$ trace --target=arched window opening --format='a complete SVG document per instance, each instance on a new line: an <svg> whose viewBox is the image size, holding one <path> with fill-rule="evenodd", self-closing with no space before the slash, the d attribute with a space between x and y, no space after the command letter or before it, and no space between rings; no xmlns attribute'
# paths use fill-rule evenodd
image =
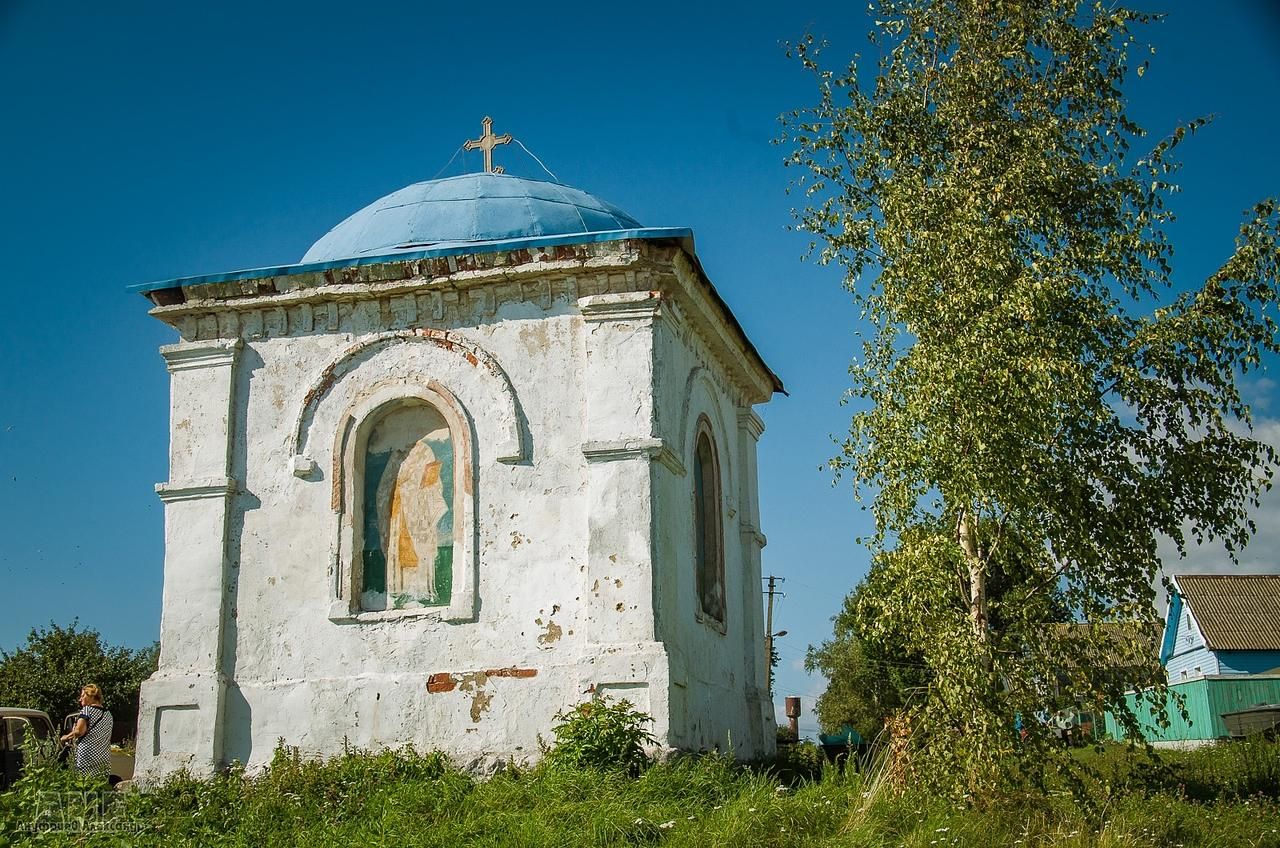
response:
<svg viewBox="0 0 1280 848"><path fill-rule="evenodd" d="M376 420L369 431L363 454L363 473L359 491L362 501L360 525L362 540L359 609L369 611L449 606L453 590L455 534L455 441L443 414L425 402L400 404Z"/></svg>
<svg viewBox="0 0 1280 848"><path fill-rule="evenodd" d="M723 624L725 618L725 590L719 466L714 445L706 429L700 428L697 439L693 472L695 511L695 567L699 609L702 614Z"/></svg>

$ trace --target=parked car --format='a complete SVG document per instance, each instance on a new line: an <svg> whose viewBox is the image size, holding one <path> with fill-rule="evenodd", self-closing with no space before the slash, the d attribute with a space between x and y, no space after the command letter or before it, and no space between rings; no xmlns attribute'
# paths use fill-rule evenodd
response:
<svg viewBox="0 0 1280 848"><path fill-rule="evenodd" d="M24 755L23 744L31 733L38 739L48 739L53 736L54 729L49 717L45 712L39 710L7 707L0 707L0 791L7 789L19 779L24 763Z"/></svg>

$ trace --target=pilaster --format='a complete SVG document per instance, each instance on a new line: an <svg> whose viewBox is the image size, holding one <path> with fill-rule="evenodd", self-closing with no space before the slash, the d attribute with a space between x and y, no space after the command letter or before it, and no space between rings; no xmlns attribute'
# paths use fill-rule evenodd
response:
<svg viewBox="0 0 1280 848"><path fill-rule="evenodd" d="M235 374L241 344L240 340L172 344L161 349L171 376L169 480L155 486L165 512L165 552L160 667L143 686L138 731L138 771L141 779L183 767L199 774L209 774L220 765L225 683L221 669L228 573L227 541L232 497L239 487L231 475Z"/></svg>
<svg viewBox="0 0 1280 848"><path fill-rule="evenodd" d="M608 293L578 299L585 326L585 436L582 448L587 464L587 496L588 535L585 626L594 692L614 692L636 703L656 718L655 734L662 740L668 735L666 692L669 674L666 651L655 639L654 620L653 475L679 466L679 460L657 435L654 392L654 326L663 312L659 292Z"/></svg>
<svg viewBox="0 0 1280 848"><path fill-rule="evenodd" d="M766 755L772 752L776 735L773 706L768 687L768 670L764 656L765 632L760 592L762 572L761 551L767 542L760 528L757 459L758 442L765 429L764 423L750 407L739 409L737 417L739 454L738 463L740 549L742 553L742 620L749 636L743 641L746 652L745 669L749 672L745 683L749 712L754 737L760 740Z"/></svg>

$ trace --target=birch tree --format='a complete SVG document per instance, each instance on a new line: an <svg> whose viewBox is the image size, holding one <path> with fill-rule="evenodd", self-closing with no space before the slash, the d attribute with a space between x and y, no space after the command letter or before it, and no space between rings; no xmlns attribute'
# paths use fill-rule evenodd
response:
<svg viewBox="0 0 1280 848"><path fill-rule="evenodd" d="M1159 626L1155 605L1158 539L1168 536L1182 553L1190 541L1220 540L1233 555L1251 536L1250 508L1270 485L1277 455L1252 435L1240 377L1275 352L1280 219L1274 199L1246 211L1233 252L1201 287L1180 293L1172 287L1169 197L1176 189L1176 148L1206 126L1199 119L1154 140L1128 116L1121 86L1143 73L1149 53L1136 34L1155 17L1116 6L1061 0L885 0L873 6L876 72L863 76L860 59L833 70L812 38L791 47L817 83L817 105L784 116L782 137L804 206L794 213L819 263L839 263L861 314L862 349L850 367L852 422L832 469L847 476L876 521L871 554L883 565L872 625L911 645L932 672L928 696L901 715L921 778L976 793L1013 781L1039 780L1052 750L1047 719L1061 709L1114 710L1128 733L1137 734L1137 717L1123 705L1126 687L1147 688L1153 705L1163 703L1163 674L1150 641ZM1055 602L1065 603L1077 626L1053 625Z"/></svg>

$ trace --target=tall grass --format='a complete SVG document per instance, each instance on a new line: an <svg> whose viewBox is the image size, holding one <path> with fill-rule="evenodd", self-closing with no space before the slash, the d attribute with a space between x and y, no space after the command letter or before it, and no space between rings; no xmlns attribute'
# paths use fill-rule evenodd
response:
<svg viewBox="0 0 1280 848"><path fill-rule="evenodd" d="M759 846L784 848L818 846L1153 846L1280 846L1280 788L1275 781L1280 745L1254 742L1171 756L1163 767L1146 769L1119 749L1092 756L1100 774L1098 812L1089 813L1066 794L989 799L979 806L889 788L878 768L801 767L797 760L746 767L714 755L678 757L631 777L622 772L564 768L510 769L480 781L452 767L442 755L411 751L349 752L325 762L303 760L282 748L264 774L251 777L237 769L203 782L180 774L149 791L117 794L99 812L98 822L138 828L138 832L100 827L96 832L22 832L20 824L34 820L39 792L81 787L66 770L35 767L14 791L0 796L0 845L185 846L325 846L334 844L416 846Z"/></svg>

